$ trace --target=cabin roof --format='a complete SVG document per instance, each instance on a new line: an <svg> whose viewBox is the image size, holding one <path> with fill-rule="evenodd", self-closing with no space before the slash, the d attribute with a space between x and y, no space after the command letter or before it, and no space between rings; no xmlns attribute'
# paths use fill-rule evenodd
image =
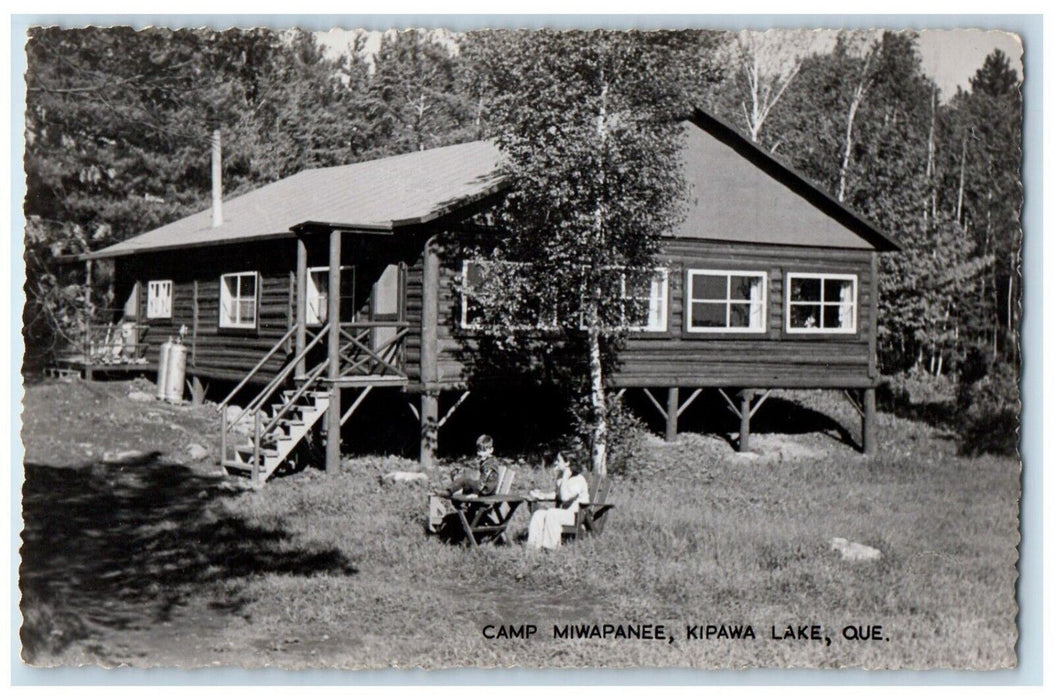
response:
<svg viewBox="0 0 1054 700"><path fill-rule="evenodd" d="M498 169L501 154L492 141L478 141L398 155L349 165L306 170L223 202L223 224L213 228L210 208L100 250L87 257L97 258L112 257L150 251L293 236L295 228L314 224L351 230L392 231L404 226L426 223L489 195L502 187Z"/></svg>
<svg viewBox="0 0 1054 700"><path fill-rule="evenodd" d="M682 161L690 189L686 218L671 232L674 237L753 243L893 251L901 249L895 239L848 206L838 201L808 178L747 138L722 120L697 108L688 120L700 128L688 130Z"/></svg>
<svg viewBox="0 0 1054 700"><path fill-rule="evenodd" d="M497 192L504 186L500 172L501 153L493 141L476 141L347 165L307 170L224 201L222 226L211 227L211 208L84 256L88 258L106 258L160 250L289 237L302 228L313 226L390 233L402 227L427 223ZM690 188L687 216L670 234L675 237L734 242L893 251L901 249L897 242L858 213L833 198L810 180L739 133L732 126L698 108L687 121L699 128L689 128L682 163Z"/></svg>

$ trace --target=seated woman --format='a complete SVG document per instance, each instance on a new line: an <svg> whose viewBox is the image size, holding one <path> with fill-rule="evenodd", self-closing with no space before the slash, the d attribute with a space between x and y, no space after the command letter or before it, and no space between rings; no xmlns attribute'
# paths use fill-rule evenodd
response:
<svg viewBox="0 0 1054 700"><path fill-rule="evenodd" d="M542 548L553 549L561 544L562 526L574 524L580 504L589 503L589 486L579 463L569 464L561 453L557 453L554 462L554 469L557 473L556 491L547 493L532 491L531 495L540 500L555 500L555 507L535 511L529 523L526 545L530 548Z"/></svg>

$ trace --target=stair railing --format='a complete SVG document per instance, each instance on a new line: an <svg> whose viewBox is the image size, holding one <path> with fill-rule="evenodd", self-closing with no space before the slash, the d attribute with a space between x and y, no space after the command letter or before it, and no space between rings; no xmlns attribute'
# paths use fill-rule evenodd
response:
<svg viewBox="0 0 1054 700"><path fill-rule="evenodd" d="M234 426L238 425L247 414L258 411L278 386L285 382L297 365L325 336L330 324L326 324L315 337L292 359L288 362L241 412L233 421L228 421L226 407L230 400L234 396L277 350L279 346L295 332L295 328L284 336L242 381L224 400L220 405L221 425L221 459L226 461L226 441L227 435ZM254 461L257 461L257 454L259 447L259 437L254 427Z"/></svg>
<svg viewBox="0 0 1054 700"><path fill-rule="evenodd" d="M281 408L262 430L262 434L268 434L279 422L300 398L305 394L328 367L328 362L322 362L311 371L307 375L306 379L297 390L284 404Z"/></svg>
<svg viewBox="0 0 1054 700"><path fill-rule="evenodd" d="M296 331L295 325L287 331L261 359L240 382L223 400L218 406L218 410L223 411L232 399L260 370L267 361L271 359L280 348L284 344L289 340Z"/></svg>

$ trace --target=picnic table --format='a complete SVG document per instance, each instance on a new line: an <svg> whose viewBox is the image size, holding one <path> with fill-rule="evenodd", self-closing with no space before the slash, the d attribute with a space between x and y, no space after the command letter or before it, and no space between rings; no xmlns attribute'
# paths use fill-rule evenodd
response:
<svg viewBox="0 0 1054 700"><path fill-rule="evenodd" d="M515 512L522 503L527 502L531 499L523 494L508 493L487 495L451 495L450 500L456 511L467 541L472 548L481 544L505 539L505 532Z"/></svg>

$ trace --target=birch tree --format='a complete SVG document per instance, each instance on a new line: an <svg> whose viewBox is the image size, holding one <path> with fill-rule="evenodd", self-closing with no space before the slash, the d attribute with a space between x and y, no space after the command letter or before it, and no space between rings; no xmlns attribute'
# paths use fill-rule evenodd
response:
<svg viewBox="0 0 1054 700"><path fill-rule="evenodd" d="M674 117L685 112L674 88L658 79L670 69L675 53L665 35L606 32L542 32L533 34L510 55L492 58L489 76L495 96L490 117L497 130L497 142L506 156L505 173L511 188L497 219L508 234L490 258L492 263L515 264L515 288L507 282L489 300L485 327L516 345L542 337L540 345L564 344L575 351L579 373L577 388L587 409L591 435L591 464L596 473L606 473L608 400L606 386L618 340L626 331L627 317L640 313L621 291L649 287L659 237L675 223L684 198L684 186L677 163L682 129Z"/></svg>
<svg viewBox="0 0 1054 700"><path fill-rule="evenodd" d="M741 83L742 87L739 109L748 134L753 141L760 142L762 129L773 110L783 97L800 72L803 62L817 37L810 32L800 31L763 32L744 30L738 33L728 49L729 61L735 80Z"/></svg>

